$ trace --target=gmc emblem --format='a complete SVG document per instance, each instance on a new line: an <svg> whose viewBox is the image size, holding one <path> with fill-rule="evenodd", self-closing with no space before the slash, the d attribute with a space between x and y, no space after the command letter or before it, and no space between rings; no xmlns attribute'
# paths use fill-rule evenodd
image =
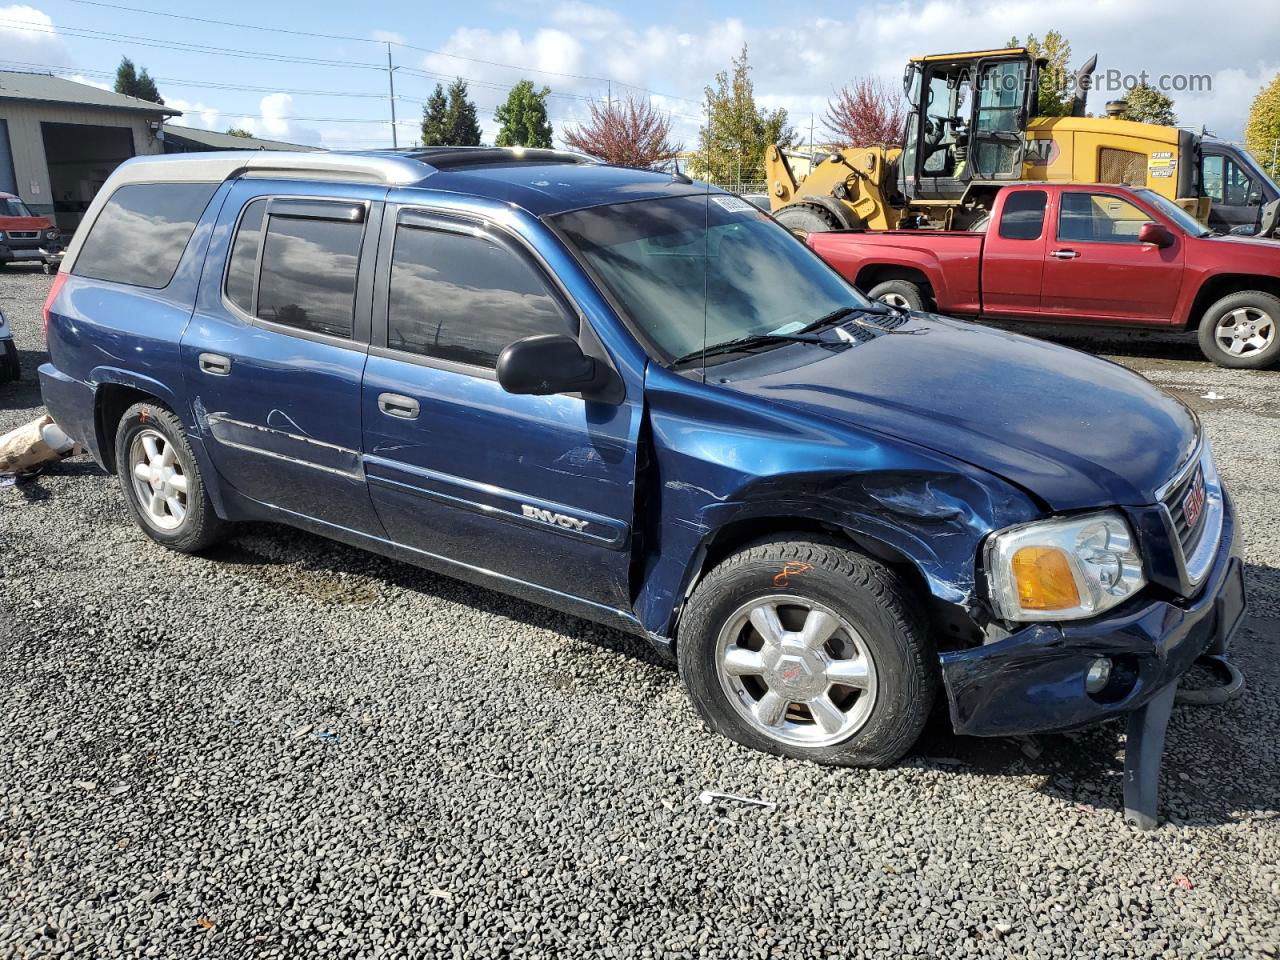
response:
<svg viewBox="0 0 1280 960"><path fill-rule="evenodd" d="M1202 470L1197 472L1191 487L1184 497L1182 505L1184 516L1188 529L1193 529L1197 524L1206 501L1206 490Z"/></svg>

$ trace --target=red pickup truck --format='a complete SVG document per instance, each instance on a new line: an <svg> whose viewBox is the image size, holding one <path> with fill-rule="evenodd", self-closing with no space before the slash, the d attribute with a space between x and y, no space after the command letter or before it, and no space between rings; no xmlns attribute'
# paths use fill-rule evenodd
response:
<svg viewBox="0 0 1280 960"><path fill-rule="evenodd" d="M968 231L906 230L875 232L841 231L809 234L807 242L821 256L873 298L909 308L978 319L1085 324L1198 331L1199 344L1207 359L1226 367L1262 369L1280 361L1280 241L1219 235L1152 190L1103 185L1025 184L1005 186L995 195L990 214Z"/></svg>

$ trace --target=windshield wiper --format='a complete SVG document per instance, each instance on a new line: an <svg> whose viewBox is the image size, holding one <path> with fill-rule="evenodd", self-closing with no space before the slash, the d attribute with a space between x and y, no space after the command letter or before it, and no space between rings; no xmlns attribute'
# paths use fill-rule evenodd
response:
<svg viewBox="0 0 1280 960"><path fill-rule="evenodd" d="M798 331L794 333L764 333L736 338L692 351L672 361L671 365L676 366L706 357L745 350L774 343L787 342L809 343L834 348L848 347L849 343L842 340L831 340L816 336L806 335Z"/></svg>

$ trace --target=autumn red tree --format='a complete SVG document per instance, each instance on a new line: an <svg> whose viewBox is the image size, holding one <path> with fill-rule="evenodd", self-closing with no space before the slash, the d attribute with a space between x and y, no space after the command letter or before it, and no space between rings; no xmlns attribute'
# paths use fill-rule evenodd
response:
<svg viewBox="0 0 1280 960"><path fill-rule="evenodd" d="M572 148L592 155L612 164L645 168L655 167L673 159L682 149L681 144L671 142L672 117L657 110L647 99L628 98L606 103L589 103L590 119L576 128L567 130L563 136L565 143Z"/></svg>
<svg viewBox="0 0 1280 960"><path fill-rule="evenodd" d="M837 146L862 147L880 144L895 145L901 143L907 114L903 100L899 92L878 77L863 77L841 88L829 102L823 121Z"/></svg>

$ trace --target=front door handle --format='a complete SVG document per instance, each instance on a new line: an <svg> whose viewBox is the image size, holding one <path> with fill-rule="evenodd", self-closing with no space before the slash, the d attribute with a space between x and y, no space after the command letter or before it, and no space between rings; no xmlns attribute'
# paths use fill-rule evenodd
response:
<svg viewBox="0 0 1280 960"><path fill-rule="evenodd" d="M1050 255L1059 259L1072 259L1077 258L1081 255L1074 250L1066 249L1052 251Z"/></svg>
<svg viewBox="0 0 1280 960"><path fill-rule="evenodd" d="M230 374L232 366L231 358L211 353L200 353L198 360L201 371L215 376L226 376Z"/></svg>
<svg viewBox="0 0 1280 960"><path fill-rule="evenodd" d="M416 419L420 412L420 406L418 401L405 396L389 393L381 393L378 398L378 406L380 411L387 415L403 419Z"/></svg>

